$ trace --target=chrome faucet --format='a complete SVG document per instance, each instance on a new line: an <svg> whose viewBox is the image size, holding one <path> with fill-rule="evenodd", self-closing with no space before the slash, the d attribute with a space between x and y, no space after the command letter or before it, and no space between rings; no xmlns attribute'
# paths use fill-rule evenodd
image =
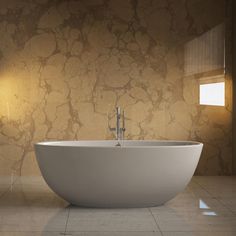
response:
<svg viewBox="0 0 236 236"><path fill-rule="evenodd" d="M116 140L123 140L124 138L124 133L126 129L125 128L125 122L124 109L121 115L121 109L120 107L116 107L116 128L111 128L109 125L109 130L111 131L115 131L116 133ZM121 125L121 118L122 120L122 128Z"/></svg>

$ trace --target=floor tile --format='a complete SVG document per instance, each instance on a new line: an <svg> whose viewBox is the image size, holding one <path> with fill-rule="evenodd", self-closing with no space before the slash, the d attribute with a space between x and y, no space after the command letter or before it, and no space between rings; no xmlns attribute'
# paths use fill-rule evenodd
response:
<svg viewBox="0 0 236 236"><path fill-rule="evenodd" d="M162 236L161 232L132 232L128 231L130 232L69 232L67 233L73 236Z"/></svg>
<svg viewBox="0 0 236 236"><path fill-rule="evenodd" d="M33 236L55 236L62 235L66 231L66 235L79 236L124 236L128 235L133 236L186 236L229 236L236 235L236 177L201 177L195 176L185 190L163 206L157 207L138 209L89 209L71 206L65 201L56 195L47 185L42 177L26 177L14 178L16 177L0 177L0 236L13 236L18 235ZM160 228L163 232L159 233Z"/></svg>
<svg viewBox="0 0 236 236"><path fill-rule="evenodd" d="M64 235L63 232L40 232L32 231L30 232L0 232L0 236L62 236Z"/></svg>
<svg viewBox="0 0 236 236"><path fill-rule="evenodd" d="M197 176L199 177L194 177L194 181L196 182L213 197L236 197L236 176Z"/></svg>
<svg viewBox="0 0 236 236"><path fill-rule="evenodd" d="M67 203L55 194L44 184L44 185L29 183L25 183L17 182L17 184L14 184L12 188L0 198L0 231L40 231L60 231L64 232L65 229L69 211Z"/></svg>
<svg viewBox="0 0 236 236"><path fill-rule="evenodd" d="M0 184L0 197L8 191L9 191L10 187L9 185L4 184Z"/></svg>
<svg viewBox="0 0 236 236"><path fill-rule="evenodd" d="M1 197L0 202L0 209L4 209L9 207L13 207L30 206L38 209L43 208L51 209L60 208L64 208L68 206L69 204L50 190L48 186L39 184L19 184L19 183L12 186L5 195Z"/></svg>
<svg viewBox="0 0 236 236"><path fill-rule="evenodd" d="M196 183L200 184L200 185L205 187L218 186L236 186L236 176L194 176L192 180L192 182L194 181Z"/></svg>
<svg viewBox="0 0 236 236"><path fill-rule="evenodd" d="M222 204L223 205L232 212L233 212L236 217L236 198L228 197L220 197L218 198L217 198Z"/></svg>
<svg viewBox="0 0 236 236"><path fill-rule="evenodd" d="M208 198L188 198L184 197L184 198L180 197L182 198L175 198L167 203L163 206L150 208L152 212L159 215L172 214L190 215L196 216L197 215L208 216L212 215L217 216L235 216L233 212L231 211L216 199Z"/></svg>
<svg viewBox="0 0 236 236"><path fill-rule="evenodd" d="M40 209L40 210L30 208L30 207L15 207L11 208L8 208L0 211L0 231L65 231L66 223L68 215L68 209L58 210L49 210L45 209L45 210Z"/></svg>
<svg viewBox="0 0 236 236"><path fill-rule="evenodd" d="M235 236L236 234L236 232L163 232L163 236Z"/></svg>
<svg viewBox="0 0 236 236"><path fill-rule="evenodd" d="M212 214L206 215L190 213L191 214L186 214L181 212L175 213L171 212L173 213L160 214L154 213L153 214L159 226L161 231L191 231L195 232L196 231L213 231L211 232L220 231L236 231L236 217L232 216L219 216Z"/></svg>
<svg viewBox="0 0 236 236"><path fill-rule="evenodd" d="M70 211L67 227L67 231L158 231L156 223L148 209L143 208L143 209L94 209L72 208Z"/></svg>
<svg viewBox="0 0 236 236"><path fill-rule="evenodd" d="M0 197L4 194L11 189L12 189L13 185L17 180L20 177L15 176L11 175L13 176L0 176Z"/></svg>

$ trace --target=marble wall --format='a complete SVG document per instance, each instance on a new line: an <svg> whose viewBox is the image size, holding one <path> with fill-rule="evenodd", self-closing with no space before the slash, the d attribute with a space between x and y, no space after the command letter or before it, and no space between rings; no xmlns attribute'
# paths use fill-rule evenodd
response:
<svg viewBox="0 0 236 236"><path fill-rule="evenodd" d="M184 73L184 47L186 43L216 26L229 20L226 13L230 2L221 0L79 0L0 0L0 174L5 175L13 174L30 175L40 175L36 162L33 147L33 143L44 140L103 139L114 138L107 126L107 114L118 104L126 110L126 139L162 139L197 140L204 143L204 150L196 174L205 175L214 175L231 174L232 166L232 145L230 53L227 53L226 67L226 107L199 106L199 81L197 76L186 77Z"/></svg>

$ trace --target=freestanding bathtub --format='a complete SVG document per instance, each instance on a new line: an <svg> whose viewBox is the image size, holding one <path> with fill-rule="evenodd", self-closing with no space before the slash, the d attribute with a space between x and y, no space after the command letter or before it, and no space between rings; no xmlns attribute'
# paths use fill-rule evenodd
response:
<svg viewBox="0 0 236 236"><path fill-rule="evenodd" d="M203 145L202 143L187 141L127 141L122 142L122 146L116 146L117 141L69 141L43 142L35 144L35 148L37 160L44 179L54 192L70 203L81 206L90 207L144 207L161 205L172 198L184 189L191 179L193 175L199 160Z"/></svg>

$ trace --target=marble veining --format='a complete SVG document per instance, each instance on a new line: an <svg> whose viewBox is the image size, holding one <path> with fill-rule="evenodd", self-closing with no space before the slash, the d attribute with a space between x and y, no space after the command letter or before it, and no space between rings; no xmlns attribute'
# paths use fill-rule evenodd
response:
<svg viewBox="0 0 236 236"><path fill-rule="evenodd" d="M34 156L33 143L44 140L113 139L108 129L107 115L117 104L126 110L126 139L162 139L197 140L204 143L205 147L196 173L210 175L231 174L232 164L231 84L230 69L230 62L227 58L226 91L226 107L199 106L198 101L198 77L184 77L184 44L230 18L227 12L230 2L222 0L176 0L134 0L130 1L108 0L82 0L78 1L68 0L1 0L0 5L0 175L40 175Z"/></svg>

